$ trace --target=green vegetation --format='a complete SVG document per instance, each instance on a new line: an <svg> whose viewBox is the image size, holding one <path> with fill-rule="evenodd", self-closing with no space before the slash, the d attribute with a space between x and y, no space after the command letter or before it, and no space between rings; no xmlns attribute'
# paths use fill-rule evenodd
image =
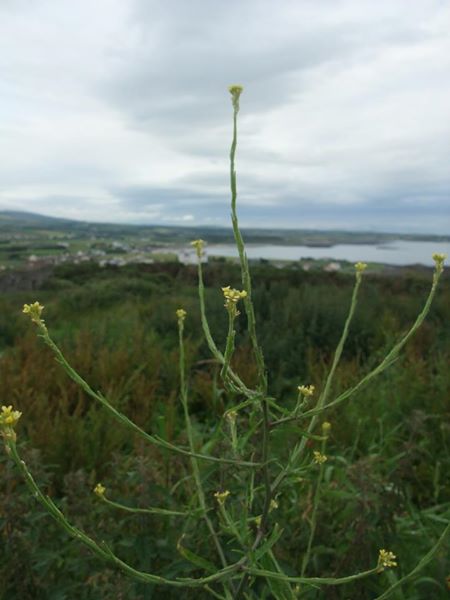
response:
<svg viewBox="0 0 450 600"><path fill-rule="evenodd" d="M449 529L450 505L448 399L449 330L444 325L450 297L449 280L443 280L426 323L416 332L416 315L428 312L429 282L420 274L406 278L363 277L364 264L356 267L356 287L349 275L280 270L264 264L252 270L252 287L237 223L233 143L231 172L234 230L241 253L243 292L221 286L239 286L240 270L226 262L199 267L201 310L199 315L195 269L174 264L101 269L94 264L60 266L38 294L50 332L42 321L39 304L27 308L46 346L32 334L17 307L29 298L17 293L1 298L0 322L3 344L0 402L23 412L15 437L16 413L3 411L3 436L9 455L1 458L0 535L8 542L0 546L0 570L3 598L180 598L297 598L406 598L446 598L449 546L444 536ZM431 296L443 269L438 256ZM183 586L160 588L163 579ZM40 505L25 491L27 481ZM409 341L400 356L398 340ZM248 321L236 313L242 304ZM80 539L95 553L80 549ZM371 382L358 388L361 379Z"/></svg>
<svg viewBox="0 0 450 600"><path fill-rule="evenodd" d="M380 546L392 549L399 558L398 572L406 572L431 546L449 515L450 501L449 353L450 332L446 325L450 293L450 281L445 278L427 321L405 349L402 359L348 404L331 409L326 418L333 424L327 450L326 483L319 510L316 534L320 549L313 562L314 574L360 571L371 565ZM101 480L113 499L132 506L176 506L171 490L189 463L145 444L119 426L72 384L30 329L19 308L30 296L12 292L1 299L0 331L2 344L0 404L12 404L25 414L17 429L22 453L34 476L64 511L89 533L105 540L133 565L169 576L196 572L176 550L184 519L119 513L97 501L91 490ZM177 366L177 337L174 315L180 304L187 309L186 334L191 406L198 449L206 443L235 397L219 383L217 362L209 360L198 313L195 269L174 264L102 269L95 265L62 266L38 293L55 339L75 369L140 426L172 443L186 444L186 433L176 394ZM255 311L270 379L270 392L282 406L290 406L298 383L322 381L338 339L351 293L351 279L341 274L306 273L261 266L253 268ZM94 559L56 527L30 497L19 473L0 455L0 534L7 543L0 545L0 560L5 599L88 598L142 598L151 593ZM398 278L366 277L335 383L336 394L357 382L357 373L366 374L415 318L427 293L428 281L421 274ZM283 544L275 548L280 563L296 570L301 559L310 500L311 480L299 482L294 496L280 497L277 520L288 523ZM211 328L221 348L225 339L226 325L220 284L239 281L239 269L226 263L205 266L206 298ZM404 592L405 598L446 597L445 578L449 573L448 553L442 552ZM385 574L375 581L327 591L331 598L372 598L386 586ZM255 372L245 333L240 322L238 351L232 363L250 386ZM287 438L274 438L273 451L284 457L286 445L298 437L294 427ZM188 535L190 547L205 535L201 531ZM152 597L172 597L169 590L156 588Z"/></svg>

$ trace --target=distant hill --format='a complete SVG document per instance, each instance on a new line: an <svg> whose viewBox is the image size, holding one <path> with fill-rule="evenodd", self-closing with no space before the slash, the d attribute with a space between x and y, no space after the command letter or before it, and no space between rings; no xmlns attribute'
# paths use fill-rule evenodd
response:
<svg viewBox="0 0 450 600"><path fill-rule="evenodd" d="M11 227L22 227L26 228L31 227L36 227L40 228L47 227L62 226L69 225L77 222L67 219L47 216L36 213L22 211L4 210L0 212L0 228Z"/></svg>
<svg viewBox="0 0 450 600"><path fill-rule="evenodd" d="M30 212L3 210L0 214L0 232L2 236L28 234L33 235L47 235L51 232L84 238L96 237L101 238L145 237L155 243L183 243L199 237L210 243L232 243L234 238L230 227L195 226L143 225L96 223L48 216ZM450 236L417 234L402 234L374 232L284 229L268 229L244 228L243 232L247 243L253 243L283 245L300 245L329 247L338 244L377 244L397 240L434 241L450 241Z"/></svg>

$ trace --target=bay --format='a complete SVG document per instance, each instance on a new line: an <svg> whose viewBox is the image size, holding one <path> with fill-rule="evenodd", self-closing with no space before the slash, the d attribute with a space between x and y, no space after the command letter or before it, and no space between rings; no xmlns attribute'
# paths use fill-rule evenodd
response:
<svg viewBox="0 0 450 600"><path fill-rule="evenodd" d="M286 260L314 259L331 260L343 260L353 262L359 261L381 263L391 265L403 266L417 264L429 266L433 266L434 262L431 255L435 252L444 253L450 256L450 242L407 241L399 240L379 245L359 244L339 244L329 247L289 246L261 244L246 244L246 250L248 259ZM208 246L207 251L210 256L234 257L238 255L236 247L230 244L216 244Z"/></svg>

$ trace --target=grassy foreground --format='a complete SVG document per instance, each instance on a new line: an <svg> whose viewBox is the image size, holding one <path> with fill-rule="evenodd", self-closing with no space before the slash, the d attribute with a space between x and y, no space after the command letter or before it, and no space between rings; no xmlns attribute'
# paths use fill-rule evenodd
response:
<svg viewBox="0 0 450 600"><path fill-rule="evenodd" d="M331 409L326 417L332 424L316 531L317 548L311 566L314 575L362 571L373 565L377 548L390 547L401 560L398 568L371 579L321 591L310 589L306 598L375 598L391 580L408 571L434 543L450 515L449 331L445 324L450 297L449 280L444 279L427 322L409 344L402 358L349 404ZM41 345L18 308L29 296L10 294L1 299L2 376L0 380L0 404L13 404L28 417L18 428L22 452L38 481L79 526L119 549L122 556L141 569L161 572L166 576L195 574L197 568L176 549L185 521L182 516L132 515L99 502L91 490L100 479L118 502L144 507L151 505L175 508L175 499L189 502L189 490L175 484L188 472L188 461L144 444L115 423L61 372L50 351ZM219 383L219 367L209 356L200 330L195 269L175 265L101 269L94 265L61 268L39 293L58 343L77 370L141 427L171 442L186 444L186 431L176 392L178 343L173 313L182 302L190 316L186 323L186 356L196 448L204 447L234 396ZM30 497L21 478L1 454L0 475L0 570L4 599L90 598L176 598L180 591L141 585L106 567L57 528ZM272 378L269 391L288 407L292 400L292 392L302 381L322 381L338 340L351 293L352 280L346 276L273 269L265 265L254 268L254 297L262 347ZM421 275L399 278L366 278L335 384L337 393L355 382L358 372L367 372L414 319L427 293L428 281ZM277 519L285 529L284 542L273 547L276 557L287 573L298 569L312 502L313 480L300 478L287 497L278 498ZM220 344L224 344L227 326L220 287L222 281L238 282L239 270L227 264L210 264L205 271L210 326ZM450 573L448 544L397 598L447 598L446 578ZM239 350L232 363L249 386L257 378L245 331L239 330ZM273 436L273 452L282 459L290 440ZM203 537L204 555L210 553L204 531L188 532L189 547ZM198 590L183 592L185 598L203 597ZM293 426L290 436L292 443L298 434ZM311 452L319 445L310 440Z"/></svg>

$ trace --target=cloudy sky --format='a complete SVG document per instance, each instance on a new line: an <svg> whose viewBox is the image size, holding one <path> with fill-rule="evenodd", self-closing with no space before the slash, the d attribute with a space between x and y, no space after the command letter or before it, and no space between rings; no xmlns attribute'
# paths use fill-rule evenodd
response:
<svg viewBox="0 0 450 600"><path fill-rule="evenodd" d="M226 86L240 82L245 88L241 102L238 164L239 205L242 225L259 227L334 228L414 232L450 233L450 3L444 0L156 0L0 0L0 209L26 210L54 216L109 222L229 225L228 162L232 109Z"/></svg>

